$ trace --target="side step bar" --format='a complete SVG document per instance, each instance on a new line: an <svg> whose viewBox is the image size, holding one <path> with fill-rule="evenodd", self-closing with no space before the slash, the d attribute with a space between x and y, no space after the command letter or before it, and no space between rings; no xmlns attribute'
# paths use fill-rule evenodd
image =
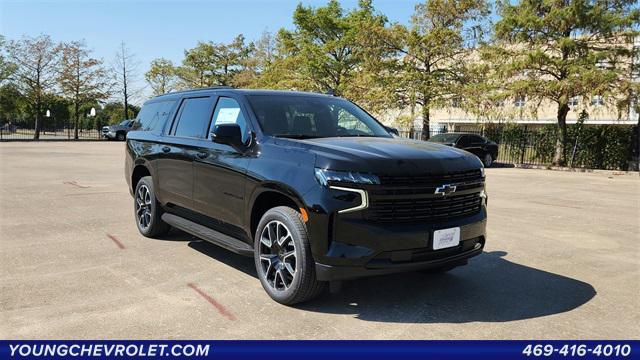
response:
<svg viewBox="0 0 640 360"><path fill-rule="evenodd" d="M246 256L253 256L254 252L253 248L248 244L242 241L209 228L186 219L169 213L164 213L161 217L163 221L172 226L200 238L238 254Z"/></svg>

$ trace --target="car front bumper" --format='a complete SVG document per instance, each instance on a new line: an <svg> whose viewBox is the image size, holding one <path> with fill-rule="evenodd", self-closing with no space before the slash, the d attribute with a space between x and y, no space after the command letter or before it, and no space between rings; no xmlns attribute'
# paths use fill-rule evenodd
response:
<svg viewBox="0 0 640 360"><path fill-rule="evenodd" d="M411 271L464 264L470 258L482 253L486 239L486 208L484 205L480 212L470 217L440 223L422 224L374 224L353 218L339 219L335 224L335 238L330 242L328 251L321 256L316 256L316 275L319 281L333 281ZM433 250L433 231L446 228L460 227L460 245L445 249Z"/></svg>

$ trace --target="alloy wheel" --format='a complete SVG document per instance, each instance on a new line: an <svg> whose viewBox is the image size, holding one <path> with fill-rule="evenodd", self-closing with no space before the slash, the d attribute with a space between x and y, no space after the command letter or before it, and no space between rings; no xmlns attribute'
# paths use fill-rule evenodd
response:
<svg viewBox="0 0 640 360"><path fill-rule="evenodd" d="M151 198L150 190L147 186L143 184L138 188L135 199L135 207L138 223L141 229L146 230L150 225L152 217Z"/></svg>
<svg viewBox="0 0 640 360"><path fill-rule="evenodd" d="M260 246L259 255L264 277L269 285L274 289L278 291L284 291L288 289L295 279L297 262L296 259L295 243L291 232L284 223L275 220L270 222L264 227L260 236Z"/></svg>
<svg viewBox="0 0 640 360"><path fill-rule="evenodd" d="M489 154L485 154L484 159L484 163L485 167L490 167L492 165L493 159L491 155Z"/></svg>

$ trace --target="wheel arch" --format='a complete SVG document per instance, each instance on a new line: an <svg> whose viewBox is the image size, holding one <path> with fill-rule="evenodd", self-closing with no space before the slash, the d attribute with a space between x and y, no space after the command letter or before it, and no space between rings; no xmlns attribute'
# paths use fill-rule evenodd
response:
<svg viewBox="0 0 640 360"><path fill-rule="evenodd" d="M253 238L261 218L269 209L279 206L287 206L299 212L305 207L301 197L292 189L284 185L273 183L268 184L264 184L253 193L247 213L247 223L250 237Z"/></svg>
<svg viewBox="0 0 640 360"><path fill-rule="evenodd" d="M131 176L131 189L132 193L135 193L135 189L137 184L142 177L147 176L152 176L152 173L146 163L142 162L138 162L134 167Z"/></svg>

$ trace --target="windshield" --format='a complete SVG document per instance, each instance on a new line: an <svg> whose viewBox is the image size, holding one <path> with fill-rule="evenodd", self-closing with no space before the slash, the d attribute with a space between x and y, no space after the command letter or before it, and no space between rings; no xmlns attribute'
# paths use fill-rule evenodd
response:
<svg viewBox="0 0 640 360"><path fill-rule="evenodd" d="M459 137L461 135L457 134L439 134L432 136L429 140L433 142L444 143L455 143Z"/></svg>
<svg viewBox="0 0 640 360"><path fill-rule="evenodd" d="M297 138L342 137L391 137L384 127L364 111L349 101L337 98L310 96L283 96L261 95L249 95L249 100L264 133L279 137Z"/></svg>
<svg viewBox="0 0 640 360"><path fill-rule="evenodd" d="M124 126L128 126L130 121L131 120L126 120L122 121L119 125Z"/></svg>

